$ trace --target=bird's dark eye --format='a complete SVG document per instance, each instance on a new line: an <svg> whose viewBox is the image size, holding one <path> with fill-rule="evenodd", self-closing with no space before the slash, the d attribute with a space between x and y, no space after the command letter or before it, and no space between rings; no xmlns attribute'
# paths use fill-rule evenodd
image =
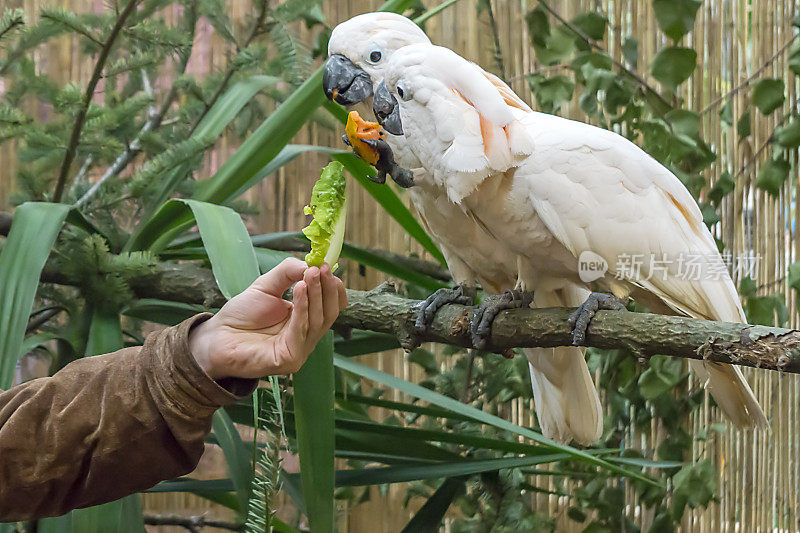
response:
<svg viewBox="0 0 800 533"><path fill-rule="evenodd" d="M382 57L382 56L381 52L376 50L371 52L369 58L371 62L376 63L380 61Z"/></svg>
<svg viewBox="0 0 800 533"><path fill-rule="evenodd" d="M404 92L402 88L398 86L397 88L397 92L400 97L403 98L404 96Z"/></svg>

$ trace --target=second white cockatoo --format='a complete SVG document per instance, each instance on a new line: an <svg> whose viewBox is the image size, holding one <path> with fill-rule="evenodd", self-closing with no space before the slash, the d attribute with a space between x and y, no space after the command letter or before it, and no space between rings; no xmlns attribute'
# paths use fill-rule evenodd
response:
<svg viewBox="0 0 800 533"><path fill-rule="evenodd" d="M424 168L425 184L415 179L415 187L437 189L493 237L494 255L487 258L466 239L454 251L477 279L493 282L495 267L505 268L500 286L513 276L517 290L533 293L534 306L581 305L574 338L580 344L592 312L605 304L620 308L609 296L589 292L590 288L607 291L619 298L633 298L654 312L741 323L746 321L739 297L695 200L674 174L629 140L613 132L576 121L533 111L486 78L482 69L448 49L420 43L397 50L384 71L386 95L374 95L395 104L376 111L383 124L401 124L405 142ZM536 410L544 433L563 441L571 437L583 442L598 436L603 423L593 426L596 393L577 347L525 351L531 363ZM767 427L767 419L738 367L717 363L691 360L691 365L724 413L740 428ZM582 271L581 260L603 265L603 270ZM447 224L431 228L434 234L452 231ZM486 270L483 266L494 257L502 258Z"/></svg>

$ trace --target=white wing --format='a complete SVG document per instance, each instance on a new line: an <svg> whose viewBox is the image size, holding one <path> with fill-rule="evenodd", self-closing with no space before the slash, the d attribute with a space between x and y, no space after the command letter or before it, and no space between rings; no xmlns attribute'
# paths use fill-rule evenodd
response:
<svg viewBox="0 0 800 533"><path fill-rule="evenodd" d="M537 150L519 169L517 175L526 176L525 184L536 212L555 237L577 257L584 251L592 251L605 259L610 267L607 276L620 276L657 296L677 312L694 317L744 323L745 317L736 290L725 268L713 238L703 223L700 209L682 183L667 169L630 141L607 130L545 114L531 113L524 119ZM709 388L724 411L739 426L766 425L766 419L737 367L701 363L693 365L709 383ZM641 257L638 273L634 257ZM700 265L700 272L692 271L692 265Z"/></svg>
<svg viewBox="0 0 800 533"><path fill-rule="evenodd" d="M713 319L741 322L745 319L734 287L726 271L720 271L717 280L708 269L722 266L714 240L702 221L702 215L691 195L672 173L630 141L607 130L545 114L533 113L524 120L534 140L536 151L517 172L527 177L528 193L536 211L553 235L577 257L584 251L591 251L603 257L609 264L609 276L619 275L658 295L671 307L686 314ZM685 271L698 261L705 269L699 277ZM701 279L684 279L684 274Z"/></svg>

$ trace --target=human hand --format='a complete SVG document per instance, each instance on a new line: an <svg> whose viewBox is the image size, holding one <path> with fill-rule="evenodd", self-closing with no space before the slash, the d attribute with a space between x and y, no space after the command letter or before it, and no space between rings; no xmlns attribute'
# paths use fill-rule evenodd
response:
<svg viewBox="0 0 800 533"><path fill-rule="evenodd" d="M334 276L329 265L325 264L320 267L309 267L301 260L289 258L267 273L261 276L247 289L227 302L216 315L195 327L189 334L190 349L198 364L213 380L228 377L254 378L297 372L314 347L348 303L343 282ZM283 293L296 282L292 303L282 299Z"/></svg>

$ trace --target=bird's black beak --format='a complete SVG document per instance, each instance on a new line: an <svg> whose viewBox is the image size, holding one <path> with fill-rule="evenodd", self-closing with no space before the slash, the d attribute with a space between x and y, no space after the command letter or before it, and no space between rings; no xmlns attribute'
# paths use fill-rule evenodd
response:
<svg viewBox="0 0 800 533"><path fill-rule="evenodd" d="M391 95L384 81L382 81L377 88L373 100L373 111L378 121L386 131L394 135L403 135L403 131L401 119L396 99Z"/></svg>
<svg viewBox="0 0 800 533"><path fill-rule="evenodd" d="M323 88L328 99L346 106L360 102L372 95L373 89L371 78L365 71L357 66L344 56L340 54L334 54L327 59L323 75Z"/></svg>

